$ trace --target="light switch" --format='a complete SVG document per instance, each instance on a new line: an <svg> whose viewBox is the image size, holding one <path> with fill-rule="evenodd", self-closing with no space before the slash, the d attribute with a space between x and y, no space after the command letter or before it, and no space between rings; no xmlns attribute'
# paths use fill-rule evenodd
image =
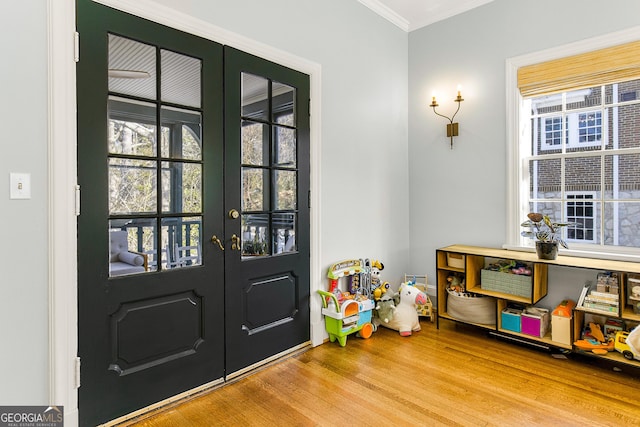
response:
<svg viewBox="0 0 640 427"><path fill-rule="evenodd" d="M10 173L10 199L31 199L31 175L28 173Z"/></svg>

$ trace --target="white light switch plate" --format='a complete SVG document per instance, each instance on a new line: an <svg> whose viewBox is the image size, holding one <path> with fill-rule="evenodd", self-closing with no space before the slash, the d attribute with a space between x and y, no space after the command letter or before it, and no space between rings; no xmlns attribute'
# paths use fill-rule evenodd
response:
<svg viewBox="0 0 640 427"><path fill-rule="evenodd" d="M10 173L10 199L31 199L31 175L28 173Z"/></svg>

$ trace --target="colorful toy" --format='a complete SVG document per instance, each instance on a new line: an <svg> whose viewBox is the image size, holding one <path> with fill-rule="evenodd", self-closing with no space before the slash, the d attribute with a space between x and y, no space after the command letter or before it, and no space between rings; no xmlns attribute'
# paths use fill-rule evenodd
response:
<svg viewBox="0 0 640 427"><path fill-rule="evenodd" d="M383 323L387 324L393 319L396 308L396 306L392 293L384 293L376 303L375 309L376 309L374 320L374 324L376 327Z"/></svg>
<svg viewBox="0 0 640 427"><path fill-rule="evenodd" d="M364 260L347 260L335 263L328 268L329 292L337 298L338 302L342 302L347 297L351 294L355 284L356 289L358 287L360 274L365 270ZM339 289L339 279L344 277L350 278L349 291L344 293ZM324 301L328 304L329 300ZM357 292L357 289L353 293Z"/></svg>
<svg viewBox="0 0 640 427"><path fill-rule="evenodd" d="M614 350L614 340L606 338L598 324L591 322L589 325L589 335L585 334L585 338L574 342L574 346L585 351L591 351L596 354L602 355Z"/></svg>
<svg viewBox="0 0 640 427"><path fill-rule="evenodd" d="M374 328L371 322L372 312L374 305L373 301L369 299L360 300L350 299L339 303L335 295L325 291L318 290L319 294L324 297L323 302L322 314L324 315L326 329L329 334L330 342L338 341L341 346L345 347L348 334L356 333L362 338L366 339L371 337Z"/></svg>
<svg viewBox="0 0 640 427"><path fill-rule="evenodd" d="M407 282L400 285L399 292L400 300L396 307L393 318L387 323L381 323L382 326L399 331L401 336L411 336L412 332L421 330L418 314L416 310L416 304L425 304L427 298L426 294Z"/></svg>
<svg viewBox="0 0 640 427"><path fill-rule="evenodd" d="M459 294L465 292L465 289L463 281L456 273L449 275L446 280L447 280L447 286L450 290L455 292Z"/></svg>
<svg viewBox="0 0 640 427"><path fill-rule="evenodd" d="M331 343L337 339L341 346L345 346L347 336L354 333L363 338L369 338L374 330L372 322L372 311L375 304L371 298L370 277L370 269L368 260L354 260L343 261L333 264L328 270L329 292L319 290L318 292L323 298L323 306L322 313L325 318L325 324ZM339 280L344 278L347 283L347 291L341 292Z"/></svg>
<svg viewBox="0 0 640 427"><path fill-rule="evenodd" d="M589 350L596 354L605 354L610 351L614 351L614 343L612 339L604 343L600 342L595 339L589 338L587 339L578 340L574 342L574 346L580 349L585 350Z"/></svg>
<svg viewBox="0 0 640 427"><path fill-rule="evenodd" d="M419 316L428 317L432 323L435 321L435 317L433 307L433 305L427 292L427 275L415 275L405 274L404 277L405 282L409 282L420 290L425 293L426 299L425 304L416 304L416 310Z"/></svg>
<svg viewBox="0 0 640 427"><path fill-rule="evenodd" d="M370 270L371 276L371 289L373 298L376 300L380 299L383 294L390 288L389 282L382 282L380 276L384 266L379 260L375 260L371 262Z"/></svg>
<svg viewBox="0 0 640 427"><path fill-rule="evenodd" d="M635 359L640 361L640 354L634 352L629 344L629 332L625 331L618 331L615 336L615 340L614 349L622 354L626 359L631 360Z"/></svg>

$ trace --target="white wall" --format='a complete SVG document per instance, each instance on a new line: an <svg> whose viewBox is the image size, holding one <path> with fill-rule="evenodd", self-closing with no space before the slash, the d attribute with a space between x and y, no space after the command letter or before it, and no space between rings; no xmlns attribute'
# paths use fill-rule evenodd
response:
<svg viewBox="0 0 640 427"><path fill-rule="evenodd" d="M496 0L489 4L409 33L409 155L411 214L410 265L412 269L425 269L435 284L435 249L455 243L499 247L505 242L506 200L506 162L505 61L509 58L554 47L639 25L640 1L626 0L604 3L594 0L537 0ZM453 113L455 90L458 84L462 85L463 104L456 118L460 127L460 136L455 139L453 151L445 134L446 120L434 115L429 106L433 90L438 91L439 112Z"/></svg>
<svg viewBox="0 0 640 427"><path fill-rule="evenodd" d="M0 217L2 221L2 237L0 247L0 362L2 369L0 384L0 405L20 404L43 405L48 401L48 276L47 229L47 34L46 3L42 0L9 1L0 2L0 55L2 62L0 69L0 126L2 130L0 164ZM9 172L25 172L31 174L32 196L31 200L9 200Z"/></svg>
<svg viewBox="0 0 640 427"><path fill-rule="evenodd" d="M407 65L408 35L355 1L335 0L318 1L256 0L229 1L215 0L158 0L159 5L171 7L228 30L321 65L322 71L321 115L322 120L320 197L321 231L320 264L323 270L334 262L347 258L379 258L388 267L386 279L398 281L408 264L408 170ZM5 368L0 383L0 404L47 404L49 393L47 380L49 359L48 288L49 272L46 237L48 233L47 200L47 6L45 0L0 1L0 49L3 65L0 69L2 88L0 120L4 126L3 153L0 160L0 200L0 209L4 223L3 243L0 247L0 361ZM27 201L8 200L9 171L32 172L33 198ZM325 281L324 277L311 279Z"/></svg>

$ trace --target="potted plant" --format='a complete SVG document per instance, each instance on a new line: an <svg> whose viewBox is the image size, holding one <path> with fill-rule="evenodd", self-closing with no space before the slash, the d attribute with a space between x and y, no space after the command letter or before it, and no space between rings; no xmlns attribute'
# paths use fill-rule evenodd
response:
<svg viewBox="0 0 640 427"><path fill-rule="evenodd" d="M562 227L571 226L575 223L563 222L555 222L550 219L549 216L538 213L530 213L527 215L528 219L520 225L528 229L521 233L522 236L536 239L536 251L540 259L556 259L558 250L558 244L568 249L568 245L562 238Z"/></svg>

